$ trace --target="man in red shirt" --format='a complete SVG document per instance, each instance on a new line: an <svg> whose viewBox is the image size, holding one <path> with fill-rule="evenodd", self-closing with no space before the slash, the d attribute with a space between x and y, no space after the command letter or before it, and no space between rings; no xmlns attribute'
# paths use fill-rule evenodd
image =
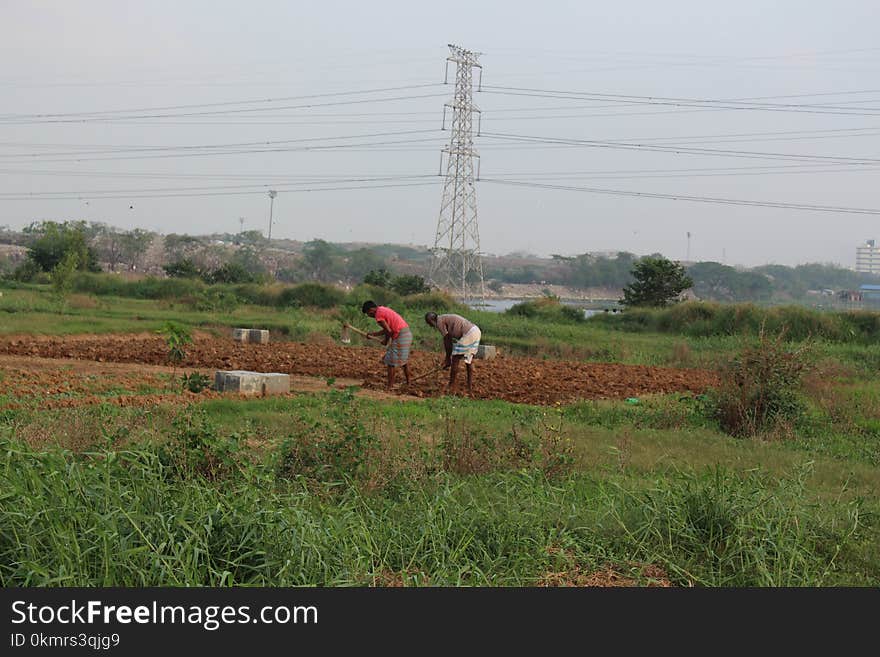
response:
<svg viewBox="0 0 880 657"><path fill-rule="evenodd" d="M387 389L391 389L394 382L396 367L402 367L407 384L410 385L410 375L408 365L408 359L413 340L412 333L407 323L398 313L387 307L378 305L371 300L363 302L362 309L363 313L375 319L381 328L381 330L367 334L376 337L383 336L383 344L388 345L382 361L387 367Z"/></svg>

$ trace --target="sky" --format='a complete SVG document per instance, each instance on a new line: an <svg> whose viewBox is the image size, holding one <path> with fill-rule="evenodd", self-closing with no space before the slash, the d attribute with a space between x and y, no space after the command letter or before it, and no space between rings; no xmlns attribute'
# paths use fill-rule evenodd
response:
<svg viewBox="0 0 880 657"><path fill-rule="evenodd" d="M451 134L440 127L453 87L443 81L449 42L481 53L482 87L473 97L481 112L477 197L481 250L490 254L525 252L543 256L617 250L746 266L824 262L854 267L856 245L880 236L880 48L877 37L879 7L875 0L707 2L703 1L531 2L302 2L36 1L0 0L0 223L17 229L37 220L85 220L158 231L195 234L269 229L270 189L279 191L272 205L273 238L433 245L442 195L441 150Z"/></svg>

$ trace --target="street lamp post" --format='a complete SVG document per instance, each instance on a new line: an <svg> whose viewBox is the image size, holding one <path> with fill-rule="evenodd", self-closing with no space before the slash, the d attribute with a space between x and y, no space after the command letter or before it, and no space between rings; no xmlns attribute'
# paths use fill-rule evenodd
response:
<svg viewBox="0 0 880 657"><path fill-rule="evenodd" d="M271 241L272 227L273 220L272 218L273 212L274 200L277 195L277 191L273 190L269 190L270 204L270 211L268 233L268 241Z"/></svg>

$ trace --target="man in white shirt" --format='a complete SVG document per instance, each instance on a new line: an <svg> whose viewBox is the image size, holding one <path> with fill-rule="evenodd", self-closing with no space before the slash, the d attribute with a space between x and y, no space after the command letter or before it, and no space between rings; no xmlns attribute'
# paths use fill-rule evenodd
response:
<svg viewBox="0 0 880 657"><path fill-rule="evenodd" d="M449 387L450 391L454 388L459 362L463 359L466 365L468 394L472 394L473 365L472 360L477 351L481 337L481 332L478 326L458 314L446 314L438 315L432 311L425 314L425 322L439 331L444 338L445 358L443 367L450 369Z"/></svg>

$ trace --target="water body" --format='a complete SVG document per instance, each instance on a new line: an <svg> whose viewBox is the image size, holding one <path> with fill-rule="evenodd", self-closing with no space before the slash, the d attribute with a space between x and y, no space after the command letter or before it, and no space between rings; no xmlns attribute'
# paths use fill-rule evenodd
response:
<svg viewBox="0 0 880 657"><path fill-rule="evenodd" d="M499 313L504 312L513 306L529 299L487 299L484 303L479 300L466 300L465 303L469 307L476 310ZM585 317L589 317L604 312L605 309L585 308L583 309ZM575 307L581 307L579 303L562 301L563 304Z"/></svg>

